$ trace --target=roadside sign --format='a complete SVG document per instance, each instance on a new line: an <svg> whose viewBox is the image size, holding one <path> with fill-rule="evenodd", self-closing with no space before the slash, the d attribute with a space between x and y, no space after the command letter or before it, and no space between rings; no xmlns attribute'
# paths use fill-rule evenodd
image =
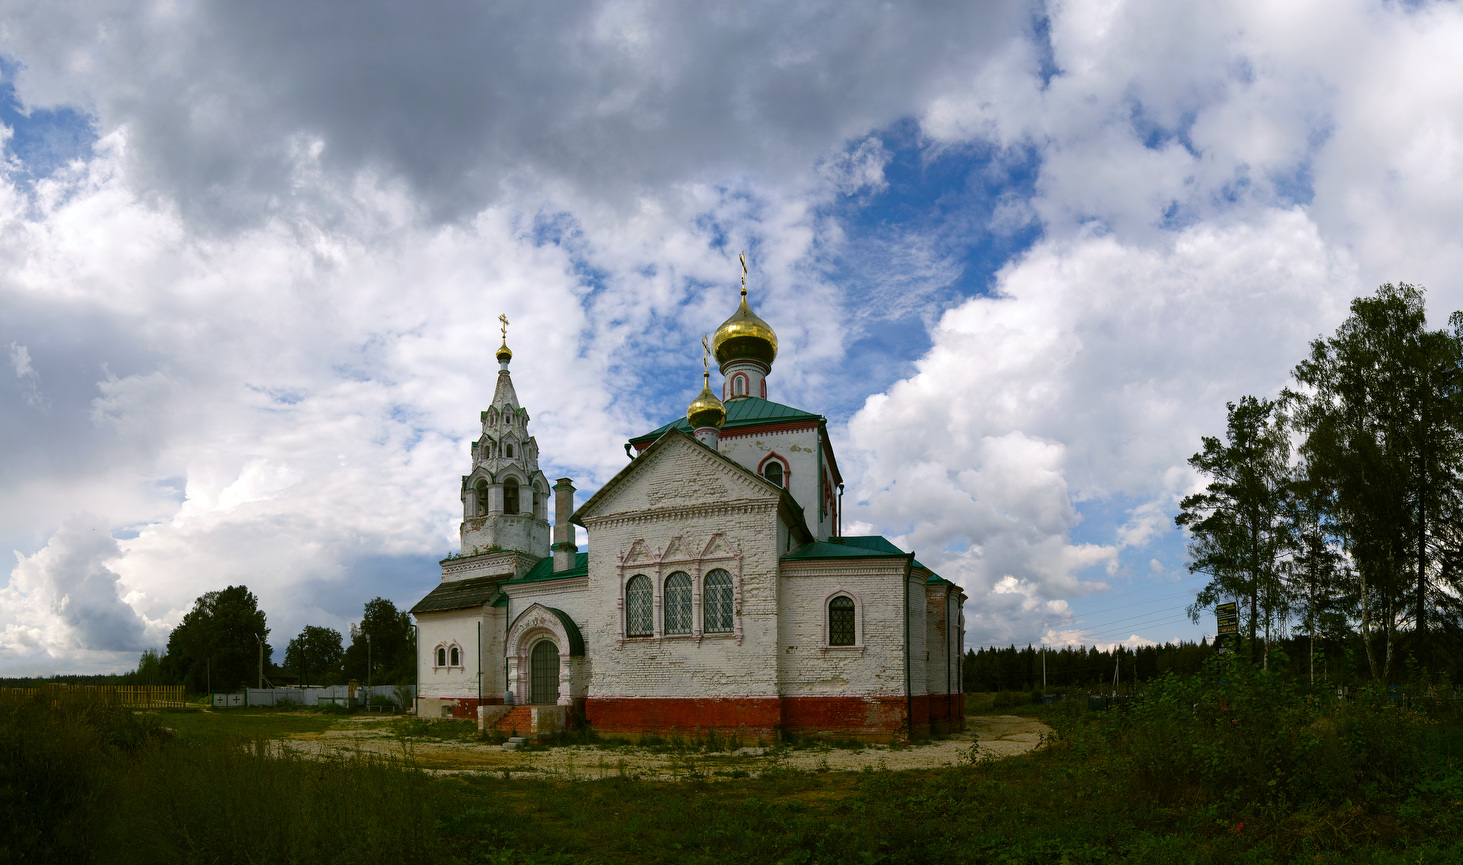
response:
<svg viewBox="0 0 1463 865"><path fill-rule="evenodd" d="M1235 603L1231 602L1217 605L1215 610L1217 625L1217 632L1219 636L1237 635L1239 631L1238 611Z"/></svg>

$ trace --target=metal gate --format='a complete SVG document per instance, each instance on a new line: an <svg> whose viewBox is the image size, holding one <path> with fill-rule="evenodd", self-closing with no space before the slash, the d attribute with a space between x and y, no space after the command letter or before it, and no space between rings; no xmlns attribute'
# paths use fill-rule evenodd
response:
<svg viewBox="0 0 1463 865"><path fill-rule="evenodd" d="M530 703L534 705L557 705L559 698L560 657L557 647L551 640L542 640L534 645L530 654Z"/></svg>

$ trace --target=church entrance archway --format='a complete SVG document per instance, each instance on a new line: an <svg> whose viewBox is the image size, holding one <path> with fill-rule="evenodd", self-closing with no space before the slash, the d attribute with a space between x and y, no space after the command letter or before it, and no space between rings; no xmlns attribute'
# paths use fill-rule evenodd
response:
<svg viewBox="0 0 1463 865"><path fill-rule="evenodd" d="M530 703L536 705L553 705L559 702L560 656L557 646L551 640L545 639L536 643L532 648L530 654Z"/></svg>

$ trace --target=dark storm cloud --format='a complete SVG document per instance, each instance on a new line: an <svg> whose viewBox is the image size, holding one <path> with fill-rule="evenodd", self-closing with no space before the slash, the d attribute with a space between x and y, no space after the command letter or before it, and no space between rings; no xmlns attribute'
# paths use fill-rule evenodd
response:
<svg viewBox="0 0 1463 865"><path fill-rule="evenodd" d="M131 153L159 190L216 217L250 217L277 205L317 143L325 170L350 175L363 169L406 181L439 216L471 212L517 181L616 196L731 169L778 173L800 170L832 143L903 115L942 85L973 71L991 46L1008 38L1025 20L1024 3L885 4L872 2L720 4L643 3L451 4L426 15L420 6L391 2L322 3L160 4L140 15L134 4L40 4L10 13L6 49L24 64L19 93L35 104L84 100L97 115L101 132L126 125Z"/></svg>
<svg viewBox="0 0 1463 865"><path fill-rule="evenodd" d="M67 519L44 549L18 563L9 591L22 593L32 602L49 603L51 613L70 630L72 643L81 649L105 651L127 651L141 648L144 626L142 619L120 596L119 576L107 564L121 557L121 551L105 520L83 511Z"/></svg>

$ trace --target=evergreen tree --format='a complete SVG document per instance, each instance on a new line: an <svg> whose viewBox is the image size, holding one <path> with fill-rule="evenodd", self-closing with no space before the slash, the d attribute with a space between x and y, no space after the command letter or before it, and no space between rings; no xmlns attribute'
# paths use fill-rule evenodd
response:
<svg viewBox="0 0 1463 865"><path fill-rule="evenodd" d="M1189 459L1190 465L1210 478L1207 490L1185 497L1175 522L1189 531L1190 572L1209 574L1212 579L1199 593L1188 614L1197 623L1201 610L1229 597L1245 601L1252 654L1258 651L1261 622L1268 663L1268 647L1289 616L1289 598L1280 579L1283 563L1291 545L1290 512L1292 491L1289 470L1290 442L1275 402L1245 395L1238 404L1229 402L1226 440L1205 436L1202 450Z"/></svg>

